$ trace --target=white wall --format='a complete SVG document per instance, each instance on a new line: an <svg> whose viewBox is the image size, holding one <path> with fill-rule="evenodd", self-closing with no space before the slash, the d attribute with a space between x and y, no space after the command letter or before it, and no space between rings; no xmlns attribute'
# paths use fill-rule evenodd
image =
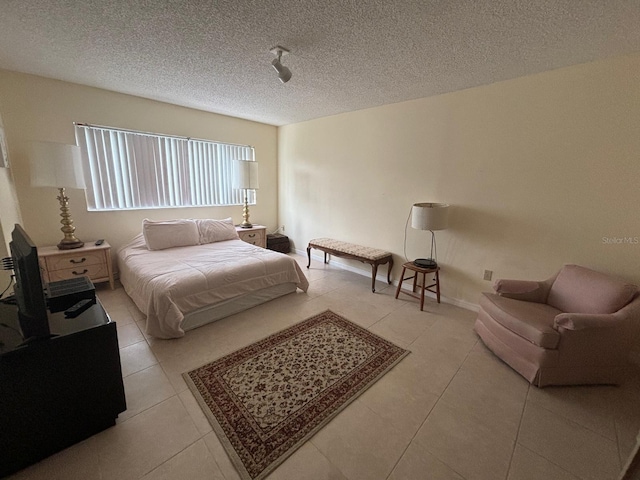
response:
<svg viewBox="0 0 640 480"><path fill-rule="evenodd" d="M26 154L28 142L38 140L75 144L73 122L79 122L191 137L254 146L260 172L260 187L257 205L251 207L251 222L267 225L269 230L277 228L277 129L273 126L176 106L98 89L19 73L0 70L0 107L4 120L16 189L24 228L38 245L55 245L62 237L56 188L32 188L29 183L29 169ZM112 212L88 212L83 190L67 190L77 237L88 242L103 237L116 249L141 231L141 220L147 217L155 220L177 218L225 218L231 216L237 224L242 220L242 206L210 207ZM0 185L4 191L0 195L0 212L11 206L3 187L9 182L4 180L0 169Z"/></svg>
<svg viewBox="0 0 640 480"><path fill-rule="evenodd" d="M311 238L325 236L390 250L396 258L395 279L399 276L398 266L404 262L403 245L405 226L411 205L417 202L444 202L452 204L449 230L436 232L443 295L475 305L481 292L490 289L490 283L482 280L483 269L493 270L495 278L543 279L553 274L563 263L578 263L640 283L640 54L571 67L444 95L338 115L279 128L279 218L297 249L304 249ZM407 228L407 258L428 256L428 232L415 231ZM633 243L609 244L603 238L631 238ZM350 261L350 265L369 271L369 266Z"/></svg>

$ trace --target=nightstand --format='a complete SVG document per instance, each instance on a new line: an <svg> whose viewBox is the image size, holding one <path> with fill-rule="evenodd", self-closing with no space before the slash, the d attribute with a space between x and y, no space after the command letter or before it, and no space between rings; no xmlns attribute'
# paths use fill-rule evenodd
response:
<svg viewBox="0 0 640 480"><path fill-rule="evenodd" d="M94 283L109 282L111 289L114 289L114 280L110 253L111 247L106 241L97 247L93 242L87 242L83 247L70 250L60 250L56 246L38 247L38 253L43 279L46 283L68 279L80 276L88 276Z"/></svg>
<svg viewBox="0 0 640 480"><path fill-rule="evenodd" d="M266 227L259 225L254 225L249 228L243 228L239 226L236 226L236 230L241 240L254 245L264 248L266 248Z"/></svg>

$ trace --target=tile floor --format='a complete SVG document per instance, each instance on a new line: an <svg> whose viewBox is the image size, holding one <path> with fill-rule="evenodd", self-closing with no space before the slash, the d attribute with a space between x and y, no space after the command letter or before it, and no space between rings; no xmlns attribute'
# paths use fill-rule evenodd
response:
<svg viewBox="0 0 640 480"><path fill-rule="evenodd" d="M308 273L310 291L290 295L198 329L177 340L147 339L143 333L143 316L121 289L100 288L99 296L118 327L122 365L128 408L118 419L117 425L14 475L11 479L111 480L142 479L234 480L239 478L219 442L182 379L180 374L328 308L411 351L410 355L336 417L271 474L268 479L323 479L538 480L615 479L635 442L640 426L640 379L634 378L622 387L581 387L536 389L491 354L473 333L474 312L429 299L421 313L417 301L407 296L394 300L395 288L380 282L372 295L368 278L315 261ZM307 259L295 256L304 267Z"/></svg>

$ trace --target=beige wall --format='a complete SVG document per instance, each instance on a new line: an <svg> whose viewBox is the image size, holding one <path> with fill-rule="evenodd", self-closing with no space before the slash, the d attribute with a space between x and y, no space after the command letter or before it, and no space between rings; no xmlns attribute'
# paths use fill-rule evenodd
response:
<svg viewBox="0 0 640 480"><path fill-rule="evenodd" d="M5 168L0 168L0 258L10 256L9 249L9 244L14 225L21 222L20 212L17 200L11 169ZM11 280L11 271L7 271L0 269L0 294L8 286Z"/></svg>
<svg viewBox="0 0 640 480"><path fill-rule="evenodd" d="M56 188L30 188L28 162L25 152L29 141L38 140L75 144L73 121L227 142L254 146L260 170L260 187L257 206L251 207L251 220L275 230L277 224L277 128L268 125L171 105L107 91L33 76L0 70L0 110L3 115L11 159L11 163L24 227L38 245L56 244L62 237ZM183 218L225 218L231 216L237 224L242 220L242 207L209 207L111 212L87 212L83 190L67 190L77 236L86 241L104 238L114 247L119 247L141 231L142 218L160 219ZM3 191L0 197L0 212L5 210L5 181L0 168L0 180Z"/></svg>
<svg viewBox="0 0 640 480"><path fill-rule="evenodd" d="M483 269L493 270L495 278L543 279L554 273L563 263L578 263L640 283L640 55L576 66L440 96L358 111L279 128L280 221L298 249L304 249L310 238L327 236L390 250L396 255L395 279L399 276L398 266L404 261L403 240L409 209L414 202L444 202L452 204L449 230L436 232L443 294L462 303L477 304L480 292L490 289L490 283L482 280ZM407 233L407 258L428 256L428 233L409 229ZM609 244L603 238L631 238L633 243ZM351 262L351 266L368 270L368 265Z"/></svg>
<svg viewBox="0 0 640 480"><path fill-rule="evenodd" d="M255 145L261 175L257 206L251 208L252 220L274 229L282 223L297 249L303 249L310 237L329 236L387 249L395 254L396 266L404 261L403 246L405 223L412 203L427 201L452 203L451 228L437 233L444 296L472 304L491 284L482 280L483 269L494 270L494 277L546 278L563 263L576 262L640 283L640 244L606 244L602 238L640 238L639 190L640 114L640 55L636 55L563 69L445 95L334 116L279 128L265 125L34 76L0 70L0 112L3 117L11 159L12 171L0 169L0 211L21 222L39 245L54 244L61 238L55 189L29 187L26 145L31 139L73 143L73 121ZM117 248L138 232L142 218L208 217L241 219L241 207L146 210L123 212L87 212L82 191L69 191L78 237L88 240L104 237ZM407 229L407 255L410 259L428 254L428 233ZM19 207L15 203L10 172L14 175ZM351 266L369 271L367 266L351 261Z"/></svg>
<svg viewBox="0 0 640 480"><path fill-rule="evenodd" d="M9 244L11 237L11 233L16 223L21 223L21 217L11 168L0 168L0 259L9 256ZM10 271L0 270L0 293L9 285L11 272ZM2 105L0 102L0 128L3 124L1 115L2 109Z"/></svg>

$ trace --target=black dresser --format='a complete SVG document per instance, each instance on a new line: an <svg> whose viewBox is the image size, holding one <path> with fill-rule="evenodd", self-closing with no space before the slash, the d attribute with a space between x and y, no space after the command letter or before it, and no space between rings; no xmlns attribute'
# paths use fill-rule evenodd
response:
<svg viewBox="0 0 640 480"><path fill-rule="evenodd" d="M71 320L62 313L49 314L49 324L52 337L23 344L19 332L16 306L0 304L0 477L10 474L86 438L115 424L116 418L126 407L116 328L99 302Z"/></svg>

